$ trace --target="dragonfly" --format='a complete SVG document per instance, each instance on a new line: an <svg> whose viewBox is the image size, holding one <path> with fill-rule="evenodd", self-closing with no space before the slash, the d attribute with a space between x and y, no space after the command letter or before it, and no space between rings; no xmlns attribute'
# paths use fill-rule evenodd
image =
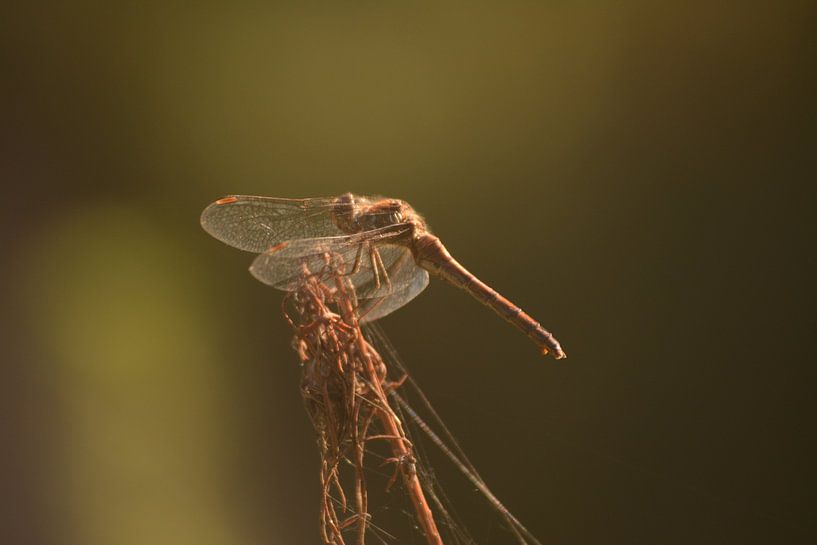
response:
<svg viewBox="0 0 817 545"><path fill-rule="evenodd" d="M567 357L558 340L527 313L479 279L453 258L440 239L431 232L422 216L403 200L361 196L348 193L339 196L296 199L241 195L231 195L218 199L205 208L201 216L201 226L213 237L233 247L258 254L250 267L251 274L261 282L286 291L294 291L302 284L304 270L320 270L330 254L349 265L345 271L356 291L361 322L372 322L389 314L412 300L428 286L430 273L463 290L521 331L534 343L543 355L550 354L558 360Z"/></svg>

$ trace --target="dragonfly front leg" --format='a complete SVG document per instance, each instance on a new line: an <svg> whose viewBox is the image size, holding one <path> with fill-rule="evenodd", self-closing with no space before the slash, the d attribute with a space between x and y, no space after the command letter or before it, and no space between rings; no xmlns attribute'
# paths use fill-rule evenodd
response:
<svg viewBox="0 0 817 545"><path fill-rule="evenodd" d="M363 244L359 244L356 254L353 266L352 271L346 274L351 276L356 274L360 271L362 263Z"/></svg>

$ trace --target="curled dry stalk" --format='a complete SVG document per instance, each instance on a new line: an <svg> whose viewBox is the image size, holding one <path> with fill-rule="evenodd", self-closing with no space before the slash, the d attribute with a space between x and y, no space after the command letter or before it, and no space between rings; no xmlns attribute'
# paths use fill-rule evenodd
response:
<svg viewBox="0 0 817 545"><path fill-rule="evenodd" d="M419 479L413 449L400 420L389 402L389 394L403 382L388 382L386 363L361 332L355 292L339 256L327 254L321 271L309 271L304 264L300 287L286 296L283 306L284 315L295 332L293 343L303 368L301 389L306 408L317 434L321 458L320 478L322 489L320 529L323 542L328 545L348 545L343 533L353 532L355 545L364 545L367 529L371 524L364 467L367 441L388 441L395 471L387 486L391 487L399 478L413 505L415 519L429 545L444 545ZM350 465L353 473L351 485L342 478L341 469Z"/></svg>

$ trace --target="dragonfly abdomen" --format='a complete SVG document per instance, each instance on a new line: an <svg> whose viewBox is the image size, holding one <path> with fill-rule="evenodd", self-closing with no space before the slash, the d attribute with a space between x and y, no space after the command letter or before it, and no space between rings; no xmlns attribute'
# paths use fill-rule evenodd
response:
<svg viewBox="0 0 817 545"><path fill-rule="evenodd" d="M414 252L417 263L430 272L442 277L450 283L466 291L479 301L490 308L501 317L519 329L535 343L545 355L551 351L556 359L567 357L559 343L552 334L519 307L480 280L452 257L438 237L424 232L414 240Z"/></svg>

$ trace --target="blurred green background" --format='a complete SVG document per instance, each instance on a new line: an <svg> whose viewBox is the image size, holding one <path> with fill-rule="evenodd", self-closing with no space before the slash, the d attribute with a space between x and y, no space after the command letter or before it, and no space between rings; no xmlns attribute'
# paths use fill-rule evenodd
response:
<svg viewBox="0 0 817 545"><path fill-rule="evenodd" d="M382 321L399 351L499 497L546 543L806 543L815 541L814 333L812 224L815 138L814 36L810 3L511 2L388 3L19 3L5 8L0 30L3 337L0 426L0 543L49 545L236 545L317 543L318 470L313 434L299 399L299 370L279 308L280 294L253 280L245 271L252 257L213 241L197 225L201 208L226 193L295 197L335 195L347 191L404 198L417 208L460 261L555 332L571 358L562 363L540 358L524 338L456 289L435 282L418 300Z"/></svg>

